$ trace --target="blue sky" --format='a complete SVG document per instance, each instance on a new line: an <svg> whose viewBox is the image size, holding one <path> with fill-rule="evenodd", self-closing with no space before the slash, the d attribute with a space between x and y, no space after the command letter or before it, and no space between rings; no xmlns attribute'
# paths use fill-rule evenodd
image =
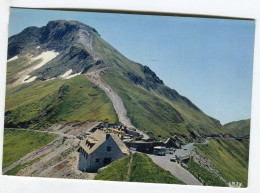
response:
<svg viewBox="0 0 260 193"><path fill-rule="evenodd" d="M9 36L19 33L25 28L29 26L35 26L40 27L45 25L51 20L63 19L68 20L78 20L93 27L100 33L102 38L108 42L125 56L134 61L150 67L164 82L168 86L176 90L182 95L187 97L205 113L221 121L222 124L233 121L250 118L251 110L252 77L253 65L253 53L255 22L247 20L216 19L183 17L136 15L128 14L97 13L62 11L54 11L22 9L17 9L11 8L10 13Z"/></svg>

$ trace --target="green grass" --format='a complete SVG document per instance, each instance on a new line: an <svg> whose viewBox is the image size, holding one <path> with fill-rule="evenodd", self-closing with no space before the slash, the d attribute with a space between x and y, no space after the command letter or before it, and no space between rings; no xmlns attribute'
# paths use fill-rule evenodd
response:
<svg viewBox="0 0 260 193"><path fill-rule="evenodd" d="M41 133L32 131L28 131L13 129L5 129L4 134L3 156L3 168L4 168L19 160L21 158L27 154L46 145L52 141L56 138L56 135L52 135L45 133Z"/></svg>
<svg viewBox="0 0 260 193"><path fill-rule="evenodd" d="M39 59L30 63L30 58L26 56L20 56L18 59L8 62L7 67L7 84L10 84L14 82L20 77L18 73L26 69L26 68L30 68L30 67L35 65L39 63L42 60L40 59Z"/></svg>
<svg viewBox="0 0 260 193"><path fill-rule="evenodd" d="M153 162L147 155L139 153L135 153L131 155L114 162L107 167L107 168L100 170L98 174L95 178L97 180L121 181L138 182L156 183L179 184L185 184L168 172L164 170L154 163ZM132 155L132 163L130 166L129 164L131 157ZM128 167L130 167L130 173L128 173Z"/></svg>
<svg viewBox="0 0 260 193"><path fill-rule="evenodd" d="M126 156L126 157L120 159L108 165L107 168L99 170L99 171L96 177L95 178L96 180L100 180L117 181L126 181L126 176L128 169L128 167L127 166L130 160L130 156Z"/></svg>
<svg viewBox="0 0 260 193"><path fill-rule="evenodd" d="M69 79L67 83L68 87L68 93L66 93L62 99L62 103L58 106L55 115L57 116L56 121L64 120L68 122L73 122L77 121L81 122L90 121L104 121L110 123L114 123L118 122L117 114L116 113L111 102L104 92L95 85L89 81L84 75L73 78L75 79Z"/></svg>
<svg viewBox="0 0 260 193"><path fill-rule="evenodd" d="M142 130L148 131L153 133L152 138L157 139L159 135L164 138L171 137L177 134L185 136L188 138L190 134L188 130L189 125L183 121L181 115L168 103L164 100L157 96L153 93L148 91L142 87L134 84L127 79L127 78L115 73L111 72L106 72L102 77L107 83L113 87L122 99L127 110L128 116L134 125L138 128Z"/></svg>
<svg viewBox="0 0 260 193"><path fill-rule="evenodd" d="M227 186L226 183L219 179L215 174L200 166L197 163L196 164L192 158L185 163L188 166L188 170L197 178L199 178L201 182L208 186L220 186L224 187Z"/></svg>
<svg viewBox="0 0 260 193"><path fill-rule="evenodd" d="M122 99L127 110L128 116L136 127L145 131L149 131L152 139L166 138L175 136L176 134L189 141L195 135L215 133L218 126L217 122L206 115L188 100L180 95L175 91L166 87L152 71L145 67L128 59L111 46L90 29L89 31L93 36L93 47L96 53L104 63L98 64L101 66L106 64L112 68L101 77L119 94ZM53 123L62 121L71 122L100 121L104 121L110 123L117 123L118 119L111 103L104 92L88 81L83 75L67 80L58 79L45 82L36 81L28 84L20 85L14 88L8 88L6 98L6 116L5 125L8 127L26 127L43 128L48 126ZM49 78L56 77L71 69L75 72L86 71L96 66L95 62L91 56L86 52L82 45L76 43L78 38L73 38L77 33L77 29L71 28L71 31L60 41L53 39L49 42L50 46L65 49L59 55L42 67L31 73L42 80ZM40 35L40 31L36 28L31 28L16 37L10 38L10 43L15 42L17 37L24 47L24 52L35 50L38 52L35 48L38 36L33 36L33 41L29 41L28 33ZM11 77L21 71L27 64L29 59L25 57L9 63L7 70ZM133 82L133 77L142 82L139 86ZM64 25L66 21L60 21L60 25ZM69 22L72 27L77 23ZM13 44L9 44L11 49Z"/></svg>
<svg viewBox="0 0 260 193"><path fill-rule="evenodd" d="M208 145L199 145L196 147L202 155L206 156L213 164L220 173L223 178L229 182L241 182L243 187L247 187L248 177L248 168L249 146L249 140L237 141L239 140L231 139L222 140L220 139L212 139Z"/></svg>
<svg viewBox="0 0 260 193"><path fill-rule="evenodd" d="M246 136L250 134L250 119L246 119L248 120L244 120L232 122L224 125L222 131L223 129L222 133L229 133L233 135L235 137L241 137Z"/></svg>
<svg viewBox="0 0 260 193"><path fill-rule="evenodd" d="M158 139L158 134L165 138L172 137L177 134L184 136L189 140L191 137L191 130L195 135L217 133L220 125L217 121L211 118L198 109L198 108L179 95L174 93L175 92L164 85L158 86L157 89L149 91L140 85L137 85L130 81L127 76L123 75L116 71L110 71L101 76L118 94L122 99L127 110L128 116L134 125L138 128L142 130L148 131L153 133L152 138Z"/></svg>
<svg viewBox="0 0 260 193"><path fill-rule="evenodd" d="M33 126L35 128L43 128L53 123L62 121L71 122L102 121L110 123L114 123L118 122L118 118L111 102L104 92L88 80L85 75L81 75L67 80L58 79L42 82L38 82L33 85L23 89L18 92L14 89L21 89L19 87L8 90L6 100L6 109L7 115L5 121L6 126L10 127L14 127L18 126L23 127Z"/></svg>
<svg viewBox="0 0 260 193"><path fill-rule="evenodd" d="M94 35L93 47L96 52L103 61L111 66L111 70L105 73L102 77L119 95L122 99L127 110L128 116L132 121L134 125L140 129L152 132L153 134L152 138L158 139L158 134L165 138L172 136L176 134L182 135L189 139L191 130L195 135L216 133L217 129L221 126L219 122L211 118L198 109L195 105L185 98L181 96L175 91L162 84L156 84L154 76L155 74L144 73L144 67L140 64L134 62L126 58L110 45L98 36ZM138 85L131 81L128 75L129 73L143 81L142 83ZM149 86L150 90L145 89Z"/></svg>
<svg viewBox="0 0 260 193"><path fill-rule="evenodd" d="M122 72L131 72L140 76L144 78L144 75L142 71L141 70L141 65L134 62L128 59L124 56L118 52L118 51L105 41L96 34L93 33L93 47L98 56L106 63L111 65L114 70L122 75L123 75Z"/></svg>

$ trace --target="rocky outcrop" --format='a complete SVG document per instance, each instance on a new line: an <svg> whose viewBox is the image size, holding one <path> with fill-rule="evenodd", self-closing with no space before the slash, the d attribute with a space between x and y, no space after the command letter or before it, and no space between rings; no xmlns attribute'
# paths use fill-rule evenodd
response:
<svg viewBox="0 0 260 193"><path fill-rule="evenodd" d="M223 181L227 184L229 183L221 176L219 172L214 166L208 158L200 154L196 149L196 147L192 153L192 156L195 163L196 163L202 167L206 169L212 173L214 173L219 179Z"/></svg>
<svg viewBox="0 0 260 193"><path fill-rule="evenodd" d="M127 74L130 80L136 84L138 84L142 85L142 84L144 80L140 77L135 75L131 72L128 72Z"/></svg>

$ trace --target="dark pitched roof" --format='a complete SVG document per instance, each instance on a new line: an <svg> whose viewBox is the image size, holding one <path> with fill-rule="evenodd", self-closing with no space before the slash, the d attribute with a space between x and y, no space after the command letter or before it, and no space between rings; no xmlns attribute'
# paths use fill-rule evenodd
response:
<svg viewBox="0 0 260 193"><path fill-rule="evenodd" d="M89 154L90 154L100 147L106 140L106 133L98 129L93 133L92 133L85 139L80 143L80 146ZM121 151L125 154L129 154L129 150L126 146L120 139L118 136L112 133L109 133L112 138L115 142Z"/></svg>

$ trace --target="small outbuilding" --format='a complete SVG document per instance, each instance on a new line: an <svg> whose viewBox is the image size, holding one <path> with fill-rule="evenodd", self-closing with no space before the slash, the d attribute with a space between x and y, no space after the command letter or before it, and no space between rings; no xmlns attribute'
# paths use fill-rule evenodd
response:
<svg viewBox="0 0 260 193"><path fill-rule="evenodd" d="M96 171L100 168L105 166L114 161L127 155L129 155L130 151L129 150L116 134L112 133L106 133L98 129L93 133L92 133L80 143L79 153L80 153L79 157L78 168L79 170L84 171L92 172Z"/></svg>

